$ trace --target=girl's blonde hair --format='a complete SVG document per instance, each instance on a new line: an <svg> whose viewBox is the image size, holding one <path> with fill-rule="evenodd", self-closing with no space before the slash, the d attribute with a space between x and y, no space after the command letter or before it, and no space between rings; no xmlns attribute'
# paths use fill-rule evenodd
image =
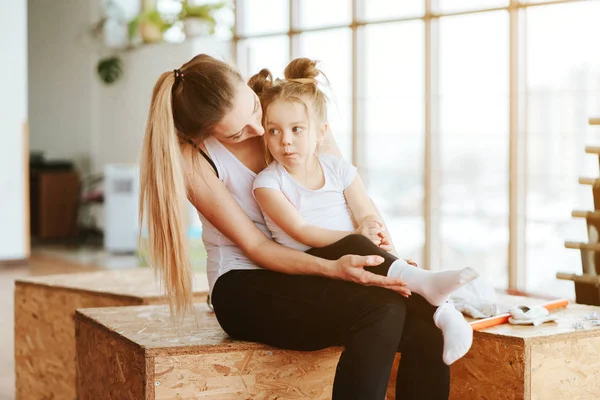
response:
<svg viewBox="0 0 600 400"><path fill-rule="evenodd" d="M165 285L166 295L172 314L181 319L193 303L192 270L189 255L187 231L187 213L186 198L191 198L190 185L185 179L182 152L184 146L192 146L198 151L197 144L210 135L215 125L232 109L236 84L243 82L241 75L228 64L201 53L177 70L163 73L154 86L144 140L140 166L140 185L139 218L140 226L145 223L148 229L147 256Z"/></svg>
<svg viewBox="0 0 600 400"><path fill-rule="evenodd" d="M319 87L317 77L323 76L327 83L327 79L318 66L318 61L313 60L306 58L298 58L291 61L284 70L284 79L273 79L271 72L267 69L263 69L249 79L248 84L259 97L261 103L263 114L263 126L266 126L266 122L268 107L277 100L295 101L303 105L310 119L311 115L317 118L318 122L323 123L327 122L327 97ZM265 139L265 155L267 163L274 161L266 145ZM309 108L303 99L308 97L312 102L312 112L309 112Z"/></svg>

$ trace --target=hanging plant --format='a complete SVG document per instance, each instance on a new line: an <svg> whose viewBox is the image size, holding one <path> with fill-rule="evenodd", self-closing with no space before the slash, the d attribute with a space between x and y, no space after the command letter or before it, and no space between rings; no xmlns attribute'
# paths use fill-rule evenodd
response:
<svg viewBox="0 0 600 400"><path fill-rule="evenodd" d="M99 61L97 67L97 72L103 82L107 84L112 84L121 77L123 69L122 68L122 62L120 58L116 56L110 56L112 57L105 58Z"/></svg>

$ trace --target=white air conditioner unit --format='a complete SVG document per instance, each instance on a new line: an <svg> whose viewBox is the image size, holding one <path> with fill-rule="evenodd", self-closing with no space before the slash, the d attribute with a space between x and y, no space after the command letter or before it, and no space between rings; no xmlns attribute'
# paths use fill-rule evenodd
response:
<svg viewBox="0 0 600 400"><path fill-rule="evenodd" d="M134 253L138 247L139 226L138 222L139 198L139 166L132 164L107 164L104 170L104 197L105 205L104 216L105 220L104 227L104 250L115 253Z"/></svg>

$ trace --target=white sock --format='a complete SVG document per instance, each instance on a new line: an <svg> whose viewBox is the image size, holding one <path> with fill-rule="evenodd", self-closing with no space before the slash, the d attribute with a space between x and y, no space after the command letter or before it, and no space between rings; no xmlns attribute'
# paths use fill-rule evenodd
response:
<svg viewBox="0 0 600 400"><path fill-rule="evenodd" d="M410 265L400 258L392 263L388 271L388 276L401 279L407 283L407 288L416 293L422 296L432 305L437 306L444 304L447 301L450 294L472 280L479 276L474 269L467 267L460 270L451 270L434 272L421 269Z"/></svg>
<svg viewBox="0 0 600 400"><path fill-rule="evenodd" d="M473 332L471 327L460 312L456 310L452 304L446 303L438 308L433 317L435 325L442 331L444 340L443 359L445 364L450 365L465 355L469 350L472 344Z"/></svg>

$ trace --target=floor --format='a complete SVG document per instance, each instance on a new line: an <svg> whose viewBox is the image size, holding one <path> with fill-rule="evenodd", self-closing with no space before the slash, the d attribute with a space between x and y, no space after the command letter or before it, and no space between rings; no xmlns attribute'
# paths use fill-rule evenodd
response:
<svg viewBox="0 0 600 400"><path fill-rule="evenodd" d="M13 292L15 279L35 275L44 275L92 271L100 269L125 268L131 268L140 265L138 257L134 255L111 255L95 248L70 249L58 246L46 246L33 249L31 259L25 264L17 265L0 265L0 321L3 321L0 325L0 400L14 400L14 343Z"/></svg>

